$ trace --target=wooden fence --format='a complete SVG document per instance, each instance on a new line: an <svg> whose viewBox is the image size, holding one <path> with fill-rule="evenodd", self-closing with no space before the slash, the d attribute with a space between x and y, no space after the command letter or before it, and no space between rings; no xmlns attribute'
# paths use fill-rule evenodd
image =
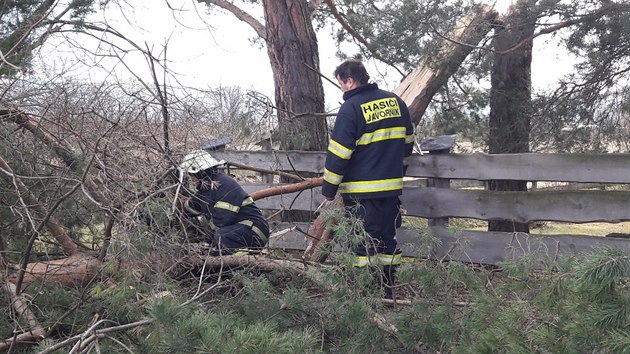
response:
<svg viewBox="0 0 630 354"><path fill-rule="evenodd" d="M430 225L440 225L421 230L400 228L396 236L405 255L491 264L520 257L545 255L553 257L593 251L599 248L617 248L630 255L630 239L579 235L542 235L519 233L472 231L449 228L446 221L450 218L470 218L482 220L512 220L516 222L555 221L575 223L630 221L630 191L611 187L617 185L630 184L630 154L540 154L536 153L491 155L481 153L465 154L435 154L413 155L407 175L420 180L406 182L401 200L408 215L440 221ZM235 163L273 170L323 173L325 152L232 151L224 150L211 152L218 158ZM480 189L465 189L450 187L471 181L518 180L539 183L546 182L595 183L606 187L593 190L549 190L537 188L521 192L499 192ZM266 198L255 202L263 209L315 210L323 200L319 187L311 190ZM270 246L276 248L305 249L307 240L303 231L308 230L308 223L294 223L272 222L272 232L294 227L294 230L270 241ZM244 184L245 189L250 192L269 187L269 184Z"/></svg>

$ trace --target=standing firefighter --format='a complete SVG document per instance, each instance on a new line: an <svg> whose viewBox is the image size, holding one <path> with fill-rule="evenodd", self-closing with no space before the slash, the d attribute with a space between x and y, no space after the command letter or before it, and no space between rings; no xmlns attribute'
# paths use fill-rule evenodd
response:
<svg viewBox="0 0 630 354"><path fill-rule="evenodd" d="M253 200L232 177L220 171L218 167L224 165L226 161L218 161L205 150L195 150L185 156L180 168L184 172L188 173L191 179L196 186L196 193L184 203L184 211L189 217L205 216L214 232L213 238L220 254L225 255L231 254L242 255L263 248L267 242L269 234L269 227L259 208L255 205Z"/></svg>
<svg viewBox="0 0 630 354"><path fill-rule="evenodd" d="M338 112L329 145L325 164L322 194L330 202L338 191L343 198L347 213L363 220L364 229L369 236L367 240L353 249L356 256L354 266L359 267L382 265L384 296L391 299L396 269L401 261L401 252L397 249L396 230L401 224L399 196L402 194L403 180L413 148L414 136L413 128L408 109L403 100L393 93L379 89L375 83L368 83L369 76L361 61L349 59L338 66L334 72L343 93L344 102Z"/></svg>

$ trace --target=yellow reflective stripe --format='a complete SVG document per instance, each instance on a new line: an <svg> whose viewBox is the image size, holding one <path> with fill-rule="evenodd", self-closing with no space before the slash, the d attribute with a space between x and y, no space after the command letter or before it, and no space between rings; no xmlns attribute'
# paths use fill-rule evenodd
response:
<svg viewBox="0 0 630 354"><path fill-rule="evenodd" d="M251 196L248 196L248 197L244 199L241 205L241 207L249 205L254 203L254 201Z"/></svg>
<svg viewBox="0 0 630 354"><path fill-rule="evenodd" d="M352 154L353 151L349 149L337 142L332 139L330 139L328 150L329 151L340 158L346 160L350 158Z"/></svg>
<svg viewBox="0 0 630 354"><path fill-rule="evenodd" d="M411 156L410 156L403 158L403 165L409 165L411 160Z"/></svg>
<svg viewBox="0 0 630 354"><path fill-rule="evenodd" d="M184 207L186 211L187 211L194 216L198 216L203 214L202 213L193 208L189 205L189 200L186 200L185 204L184 202Z"/></svg>
<svg viewBox="0 0 630 354"><path fill-rule="evenodd" d="M380 253L377 256L378 263L382 265L400 265L402 262L402 254L398 253L393 255Z"/></svg>
<svg viewBox="0 0 630 354"><path fill-rule="evenodd" d="M367 145L371 143L381 141L395 139L406 139L406 127L394 127L392 128L386 128L377 130L373 132L364 134L357 140L356 145Z"/></svg>
<svg viewBox="0 0 630 354"><path fill-rule="evenodd" d="M265 243L267 242L267 237L262 230L255 226L251 220L244 220L237 223L242 224L249 227L259 236L261 240Z"/></svg>
<svg viewBox="0 0 630 354"><path fill-rule="evenodd" d="M324 171L323 179L328 182L335 185L339 185L341 182L343 178L343 176L334 173L325 168Z"/></svg>
<svg viewBox="0 0 630 354"><path fill-rule="evenodd" d="M397 190L401 190L403 187L403 178L394 178L392 179L377 180L367 181L345 182L340 184L339 191L341 193L364 193L386 191Z"/></svg>
<svg viewBox="0 0 630 354"><path fill-rule="evenodd" d="M407 144L414 143L415 141L415 139L414 134L410 134L412 135L406 135L405 142Z"/></svg>
<svg viewBox="0 0 630 354"><path fill-rule="evenodd" d="M364 267L368 265L372 264L371 259L369 256L356 256L354 261L353 266L358 267Z"/></svg>
<svg viewBox="0 0 630 354"><path fill-rule="evenodd" d="M241 224L249 227L253 226L253 222L250 220L241 220L243 221L239 221L238 224Z"/></svg>
<svg viewBox="0 0 630 354"><path fill-rule="evenodd" d="M237 249L233 254L235 256L242 256L249 255L249 249L247 248L239 248L241 249Z"/></svg>
<svg viewBox="0 0 630 354"><path fill-rule="evenodd" d="M219 201L215 203L214 207L216 208L223 209L234 212L234 213L238 213L240 209L240 207L231 204L223 201Z"/></svg>

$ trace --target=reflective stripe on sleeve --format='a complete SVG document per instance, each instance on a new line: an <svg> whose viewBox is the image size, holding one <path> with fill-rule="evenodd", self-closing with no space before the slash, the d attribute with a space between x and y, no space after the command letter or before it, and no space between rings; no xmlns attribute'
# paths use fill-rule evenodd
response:
<svg viewBox="0 0 630 354"><path fill-rule="evenodd" d="M410 134L412 135L406 135L405 139L405 143L408 144L413 143L415 142L415 138L414 134Z"/></svg>
<svg viewBox="0 0 630 354"><path fill-rule="evenodd" d="M254 203L254 201L251 196L248 196L248 197L244 199L241 205L241 207L249 205Z"/></svg>
<svg viewBox="0 0 630 354"><path fill-rule="evenodd" d="M346 160L350 159L350 158L352 154L353 150L349 149L337 142L332 139L331 138L328 147L328 151L329 151L340 158Z"/></svg>
<svg viewBox="0 0 630 354"><path fill-rule="evenodd" d="M325 168L324 171L323 179L328 182L334 185L338 185L342 182L343 176L334 173Z"/></svg>
<svg viewBox="0 0 630 354"><path fill-rule="evenodd" d="M236 206L226 202L222 201L219 201L215 203L214 207L217 208L226 210L234 212L234 213L238 213L240 209L240 206Z"/></svg>
<svg viewBox="0 0 630 354"><path fill-rule="evenodd" d="M339 193L365 193L387 191L398 190L402 190L403 186L403 178L394 178L392 179L377 180L367 181L345 182L341 183L339 189Z"/></svg>
<svg viewBox="0 0 630 354"><path fill-rule="evenodd" d="M391 128L380 129L373 132L363 134L356 143L356 145L367 145L371 143L380 141L396 139L406 139L406 127L393 127Z"/></svg>

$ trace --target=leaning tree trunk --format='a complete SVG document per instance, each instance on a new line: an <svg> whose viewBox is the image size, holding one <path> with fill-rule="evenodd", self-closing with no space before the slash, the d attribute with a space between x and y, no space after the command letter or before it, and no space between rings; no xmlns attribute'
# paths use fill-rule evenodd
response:
<svg viewBox="0 0 630 354"><path fill-rule="evenodd" d="M508 11L503 25L497 27L494 42L495 54L491 77L491 88L489 126L489 152L493 154L514 153L524 153L529 152L529 138L532 107L531 96L531 75L532 45L531 41L515 50L509 50L534 34L536 16L532 13L529 5L533 1L521 0ZM489 222L488 231L529 232L529 225L525 223L519 223L509 220L494 220ZM496 191L527 191L527 181L491 180L488 189Z"/></svg>
<svg viewBox="0 0 630 354"><path fill-rule="evenodd" d="M414 126L418 125L433 97L459 68L468 55L472 52L491 29L491 24L495 22L498 14L494 9L488 6L483 6L472 9L466 17L460 20L448 37L453 40L443 40L436 51L409 73L394 90L407 104Z"/></svg>
<svg viewBox="0 0 630 354"><path fill-rule="evenodd" d="M325 111L324 100L324 93L321 78L318 74L319 66L319 57L317 40L310 17L310 10L306 0L263 0L266 24L266 42L274 79L276 104L278 113L280 140L283 149L293 150L321 151L326 149L327 140L325 119L316 117L314 113L321 113Z"/></svg>

